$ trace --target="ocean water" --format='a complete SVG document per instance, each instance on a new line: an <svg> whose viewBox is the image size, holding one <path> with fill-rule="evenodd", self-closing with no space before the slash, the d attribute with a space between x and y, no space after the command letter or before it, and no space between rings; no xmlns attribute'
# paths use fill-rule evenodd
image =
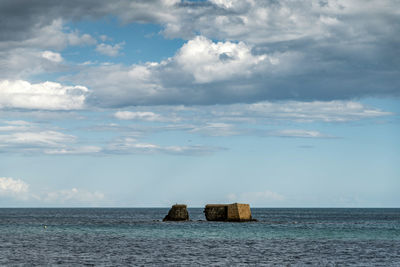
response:
<svg viewBox="0 0 400 267"><path fill-rule="evenodd" d="M113 208L80 208L17 209L0 209L0 265L23 266L37 266L55 265L74 266L81 265L114 266L150 265L161 266L194 266L198 265L225 266L261 266L266 265L303 266L307 265L322 266L400 266L400 209L252 209L252 213L257 222L240 223L206 222L201 208L190 208L189 212L192 222L161 222L162 218L168 213L168 208L125 209Z"/></svg>

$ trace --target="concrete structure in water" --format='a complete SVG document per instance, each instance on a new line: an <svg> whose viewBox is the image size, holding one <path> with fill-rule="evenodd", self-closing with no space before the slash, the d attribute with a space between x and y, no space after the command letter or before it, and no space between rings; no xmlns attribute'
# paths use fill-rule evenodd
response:
<svg viewBox="0 0 400 267"><path fill-rule="evenodd" d="M163 220L164 221L188 221L189 219L189 215L187 210L187 206L183 204L176 204L172 206L168 213Z"/></svg>
<svg viewBox="0 0 400 267"><path fill-rule="evenodd" d="M209 204L205 207L204 211L207 221L232 221L236 222L253 221L249 204L232 203L234 204Z"/></svg>

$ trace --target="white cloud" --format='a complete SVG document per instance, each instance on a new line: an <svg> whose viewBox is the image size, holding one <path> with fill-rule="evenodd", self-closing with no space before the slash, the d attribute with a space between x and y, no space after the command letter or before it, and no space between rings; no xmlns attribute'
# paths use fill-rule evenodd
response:
<svg viewBox="0 0 400 267"><path fill-rule="evenodd" d="M29 154L42 153L50 155L94 155L102 153L103 148L100 146L82 144L76 136L67 134L54 130L58 128L22 121L3 121L4 125L0 125L0 147L2 151L6 151L12 153Z"/></svg>
<svg viewBox="0 0 400 267"><path fill-rule="evenodd" d="M284 137L304 138L332 138L332 136L326 135L318 131L314 131L299 129L287 129L285 130L281 130L269 133L271 134L269 135Z"/></svg>
<svg viewBox="0 0 400 267"><path fill-rule="evenodd" d="M37 74L64 71L71 67L63 59L60 53L56 52L64 49L69 46L86 45L92 45L96 44L96 40L88 34L82 34L78 31L74 31L64 26L64 21L60 18L52 20L50 24L42 24L43 21L37 22L33 25L28 26L33 28L31 32L20 35L15 39L0 38L0 79L28 79ZM48 14L39 17L47 17ZM22 19L18 17L18 22Z"/></svg>
<svg viewBox="0 0 400 267"><path fill-rule="evenodd" d="M31 202L44 204L57 205L83 205L99 205L105 198L104 193L97 191L92 192L83 189L79 189L75 187L69 190L62 190L46 192L36 193L30 191L29 185L25 182L19 179L15 179L8 177L0 177L0 196L18 199L24 202L31 203Z"/></svg>
<svg viewBox="0 0 400 267"><path fill-rule="evenodd" d="M144 121L165 122L175 122L181 120L174 114L169 114L172 115L167 117L150 111L118 111L114 113L114 117L120 120L137 120Z"/></svg>
<svg viewBox="0 0 400 267"><path fill-rule="evenodd" d="M279 58L271 58L266 55L255 56L251 52L251 48L242 42L237 43L227 42L219 42L215 43L208 39L202 36L197 36L192 40L188 41L178 52L174 59L182 70L194 76L194 82L199 83L207 83L213 81L225 80L240 76L250 76L266 68L270 64L279 64Z"/></svg>
<svg viewBox="0 0 400 267"><path fill-rule="evenodd" d="M24 79L44 72L50 73L65 70L64 62L60 54L55 52L49 51L45 51L32 48L13 48L8 51L0 51L0 80L5 79Z"/></svg>
<svg viewBox="0 0 400 267"><path fill-rule="evenodd" d="M188 40L170 59L155 63L124 67L119 65L108 68L89 69L89 73L77 77L80 83L85 81L95 89L100 104L118 107L134 105L181 104L208 104L249 103L267 100L297 99L305 101L318 100L350 99L357 97L380 95L398 96L399 92L394 84L399 84L398 62L390 55L398 54L398 25L394 18L398 16L398 4L375 1L362 2L357 0L351 1L334 0L320 1L259 1L255 0L243 1L216 0L197 3L176 3L170 6L161 1L149 3L134 3L129 7L114 10L125 22L154 22L165 26L164 33L167 37L182 37ZM386 66L383 71L381 63ZM139 75L140 71L146 75ZM210 40L223 40L218 42Z"/></svg>
<svg viewBox="0 0 400 267"><path fill-rule="evenodd" d="M345 122L365 119L376 118L393 115L393 113L384 111L373 107L367 106L361 103L352 101L315 101L311 102L289 101L282 101L280 102L260 102L252 104L238 104L227 106L223 108L216 107L212 112L213 115L227 120L233 120L241 118L258 119L289 120L299 122L312 122L316 121L329 122Z"/></svg>
<svg viewBox="0 0 400 267"><path fill-rule="evenodd" d="M101 43L96 46L96 51L104 55L106 55L112 57L118 56L122 47L124 43L120 43L118 44L112 45Z"/></svg>
<svg viewBox="0 0 400 267"><path fill-rule="evenodd" d="M15 195L17 196L23 194L23 195L27 193L29 189L29 185L27 184L23 181L19 179L15 179L8 177L0 177L0 195Z"/></svg>
<svg viewBox="0 0 400 267"><path fill-rule="evenodd" d="M94 86L97 104L116 107L135 105L182 104L249 103L258 101L287 99L314 100L350 99L356 97L379 95L398 96L398 61L394 60L392 55L398 54L399 30L397 21L399 5L396 1L325 0L283 1L246 0L240 1L229 0L191 1L155 1L119 1L115 3L102 2L95 5L86 1L75 5L59 4L49 4L37 10L30 3L19 9L26 18L26 24L7 23L1 27L7 38L0 40L0 51L13 50L11 54L0 54L0 74L1 78L26 79L31 74L54 70L54 65L38 64L37 58L31 59L25 55L48 50L58 51L70 45L98 44L91 36L70 29L63 24L72 19L92 18L96 19L105 15L117 16L125 23L133 22L158 24L164 27L163 34L167 37L181 37L189 41L171 59L153 64L143 64L127 67L120 65L112 65L107 68L89 69L76 77L82 83ZM99 52L111 56L119 55L122 44L99 43L96 48ZM3 11L1 15L8 21L19 22L20 18L14 14ZM27 50L21 57L18 49ZM107 37L99 35L102 43ZM217 43L210 40L222 40Z"/></svg>
<svg viewBox="0 0 400 267"><path fill-rule="evenodd" d="M156 144L140 142L133 138L129 137L123 137L125 138L120 138L109 144L108 148L104 151L107 153L116 154L156 154L160 153L176 155L183 155L198 156L210 154L223 149L219 147L210 147L201 145L183 146L161 146Z"/></svg>
<svg viewBox="0 0 400 267"><path fill-rule="evenodd" d="M277 2L273 2L261 0L211 0L206 3L211 3L216 6L204 5L183 5L178 8L164 8L165 13L174 14L173 19L169 16L159 16L157 20L163 20L165 27L164 34L170 37L182 37L186 38L193 36L197 31L210 38L216 39L245 40L252 43L268 43L309 38L319 39L340 33L345 39L364 34L364 38L371 36L373 32L367 30L368 25L374 27L390 23L390 16L398 15L398 3L381 1L337 0L318 1L314 0L290 1L284 0ZM375 19L368 21L368 15L373 15Z"/></svg>
<svg viewBox="0 0 400 267"><path fill-rule="evenodd" d="M69 190L63 190L51 192L45 194L41 197L44 202L55 204L96 204L104 200L105 196L103 193L97 191L93 192L77 188L73 188Z"/></svg>
<svg viewBox="0 0 400 267"><path fill-rule="evenodd" d="M102 148L97 146L80 146L76 147L61 148L55 149L47 149L43 152L46 154L57 155L73 155L92 154L96 154L101 152L102 150Z"/></svg>
<svg viewBox="0 0 400 267"><path fill-rule="evenodd" d="M32 84L26 81L20 80L11 81L7 80L2 80L0 83L0 108L14 108L33 109L56 110L61 110L82 109L85 104L86 95L88 90L85 86L68 86L53 82L47 82Z"/></svg>
<svg viewBox="0 0 400 267"><path fill-rule="evenodd" d="M93 146L78 146L76 145L78 138L75 136L63 133L57 129L46 124L41 124L23 121L3 121L3 125L0 123L0 147L2 151L6 151L12 153L30 154L35 153L58 154L81 154L96 153L100 151Z"/></svg>
<svg viewBox="0 0 400 267"><path fill-rule="evenodd" d="M57 53L50 51L46 51L42 52L42 57L50 61L56 62L58 63L63 61L63 60L62 56L58 53Z"/></svg>
<svg viewBox="0 0 400 267"><path fill-rule="evenodd" d="M193 126L193 128L188 132L194 133L198 133L210 136L226 136L237 135L241 133L243 133L232 125L225 123L221 123L215 122L217 123L207 123L204 125L197 126Z"/></svg>
<svg viewBox="0 0 400 267"><path fill-rule="evenodd" d="M24 131L29 130L32 126L32 124L28 122L19 120L15 121L4 121L2 122L6 125L0 125L0 132L4 132L19 131Z"/></svg>
<svg viewBox="0 0 400 267"><path fill-rule="evenodd" d="M135 120L154 121L158 121L162 118L161 117L160 115L153 112L146 111L142 112L119 111L114 114L114 115L117 119L124 120Z"/></svg>
<svg viewBox="0 0 400 267"><path fill-rule="evenodd" d="M29 126L33 124L31 123L26 121L20 120L13 120L11 121L4 121L6 124L20 126Z"/></svg>
<svg viewBox="0 0 400 267"><path fill-rule="evenodd" d="M4 135L0 135L0 146L6 147L9 146L22 145L37 147L54 147L61 146L67 143L73 142L76 138L74 136L68 135L59 132L48 130L50 131L26 132L17 132Z"/></svg>
<svg viewBox="0 0 400 267"><path fill-rule="evenodd" d="M96 44L96 40L90 35L89 34L85 34L79 35L81 34L77 31L73 31L75 32L66 33L66 41L67 45L75 46L80 45L92 45Z"/></svg>
<svg viewBox="0 0 400 267"><path fill-rule="evenodd" d="M285 70L291 63L293 55L288 53L269 55L265 53L261 55L254 55L251 51L252 47L241 42L237 43L229 42L214 42L202 36L198 36L184 44L174 57L158 62L153 62L127 67L117 64L109 64L101 66L87 66L86 70L74 76L66 77L76 83L85 84L93 88L93 99L96 99L98 105L109 106L120 106L172 104L200 104L218 102L225 97L229 100L223 100L227 103L231 102L230 98L246 96L250 92L258 93L258 89L252 89L245 81L259 75L270 74L280 69ZM221 85L221 81L229 84Z"/></svg>

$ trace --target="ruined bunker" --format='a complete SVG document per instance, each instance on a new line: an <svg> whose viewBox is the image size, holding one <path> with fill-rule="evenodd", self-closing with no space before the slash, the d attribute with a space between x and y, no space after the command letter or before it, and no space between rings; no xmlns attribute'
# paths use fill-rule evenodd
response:
<svg viewBox="0 0 400 267"><path fill-rule="evenodd" d="M236 222L253 221L249 204L232 203L234 204L210 204L206 205L204 210L205 216L208 221L232 221Z"/></svg>

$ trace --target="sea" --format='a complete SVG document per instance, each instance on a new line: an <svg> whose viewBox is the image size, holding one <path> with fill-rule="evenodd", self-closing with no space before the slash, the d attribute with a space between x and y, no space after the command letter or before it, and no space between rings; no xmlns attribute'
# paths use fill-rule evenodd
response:
<svg viewBox="0 0 400 267"><path fill-rule="evenodd" d="M1 208L0 213L0 266L7 266L186 266L400 266L400 209L386 209L286 208L252 208L252 214L258 221L245 223L209 222L205 220L202 208L189 208L190 222L162 222L163 217L168 213L168 208Z"/></svg>

